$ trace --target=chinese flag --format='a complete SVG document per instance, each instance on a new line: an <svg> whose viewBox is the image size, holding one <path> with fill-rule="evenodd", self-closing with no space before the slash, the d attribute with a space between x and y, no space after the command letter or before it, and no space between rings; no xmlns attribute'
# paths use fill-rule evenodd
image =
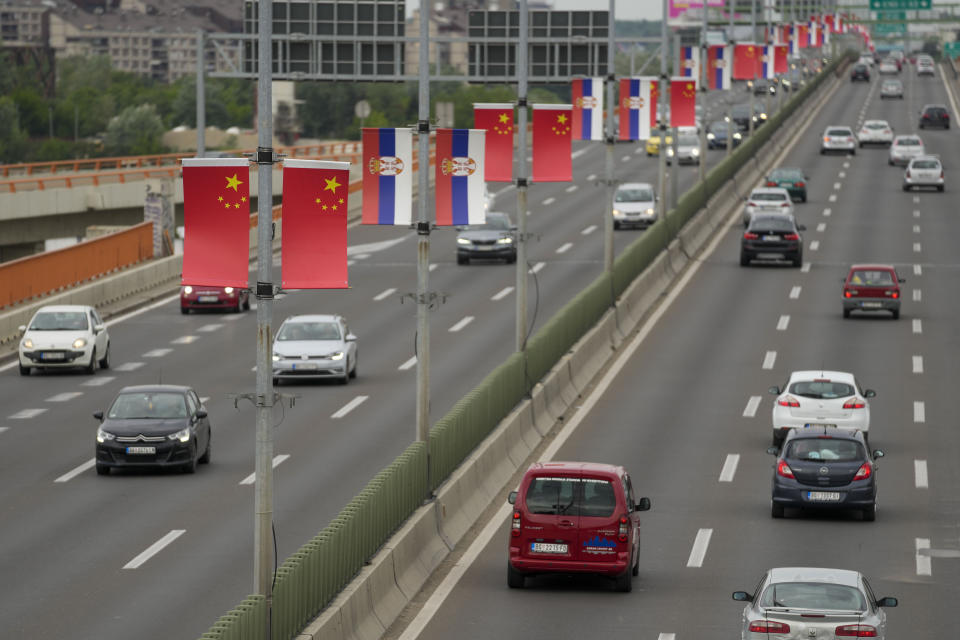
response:
<svg viewBox="0 0 960 640"><path fill-rule="evenodd" d="M572 181L572 135L571 130L572 104L533 104L533 162L532 181L537 182L559 182Z"/></svg>
<svg viewBox="0 0 960 640"><path fill-rule="evenodd" d="M341 162L290 159L283 162L283 178L282 226L283 234L281 285L283 289L342 289L348 287L347 266L347 219L350 163Z"/></svg>
<svg viewBox="0 0 960 640"><path fill-rule="evenodd" d="M797 48L808 48L808 26L805 24L801 24L797 23L794 28L794 37L796 38Z"/></svg>
<svg viewBox="0 0 960 640"><path fill-rule="evenodd" d="M696 85L690 78L680 77L675 77L671 79L670 92L670 127L689 127L696 126L695 108L696 104Z"/></svg>
<svg viewBox="0 0 960 640"><path fill-rule="evenodd" d="M182 275L182 284L247 288L249 281L250 206L249 199L249 161L244 158L187 158L182 160L184 204L184 253Z"/></svg>
<svg viewBox="0 0 960 640"><path fill-rule="evenodd" d="M785 74L788 70L788 45L783 45L779 44L774 46L774 73L779 74Z"/></svg>
<svg viewBox="0 0 960 640"><path fill-rule="evenodd" d="M512 104L506 103L474 103L474 110L475 121L474 129L487 129L485 147L484 176L485 181L500 182L512 182L512 176L514 148L514 108Z"/></svg>
<svg viewBox="0 0 960 640"><path fill-rule="evenodd" d="M738 80L744 80L762 77L761 56L761 52L759 47L753 43L745 43L743 44L735 44L734 49L733 72L733 79Z"/></svg>

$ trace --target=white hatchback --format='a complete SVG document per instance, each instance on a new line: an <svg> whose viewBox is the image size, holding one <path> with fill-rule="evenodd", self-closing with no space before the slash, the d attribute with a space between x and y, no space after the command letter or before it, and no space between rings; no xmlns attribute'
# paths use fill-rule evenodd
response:
<svg viewBox="0 0 960 640"><path fill-rule="evenodd" d="M825 129L822 138L820 151L821 155L834 151L839 151L854 155L856 154L857 143L853 132L851 128L844 126L830 126Z"/></svg>
<svg viewBox="0 0 960 640"><path fill-rule="evenodd" d="M906 168L903 181L903 191L908 191L915 187L934 187L939 191L944 191L945 184L943 167L938 156L926 155L912 158Z"/></svg>
<svg viewBox="0 0 960 640"><path fill-rule="evenodd" d="M786 189L779 187L763 187L754 189L747 200L743 212L742 220L744 227L748 226L754 214L773 214L794 215L793 203L789 193Z"/></svg>
<svg viewBox="0 0 960 640"><path fill-rule="evenodd" d="M871 144L891 145L894 137L892 128L886 120L866 120L858 133L858 142L861 149L864 145Z"/></svg>
<svg viewBox="0 0 960 640"><path fill-rule="evenodd" d="M913 158L925 155L925 147L921 138L916 135L897 135L894 138L889 150L888 161L888 165L907 165Z"/></svg>
<svg viewBox="0 0 960 640"><path fill-rule="evenodd" d="M870 425L870 412L868 400L876 395L872 389L862 390L853 374L839 371L810 371L793 371L783 388L775 386L769 388L770 393L777 396L772 412L772 430L774 447L781 445L789 429L824 426L861 431L867 439Z"/></svg>
<svg viewBox="0 0 960 640"><path fill-rule="evenodd" d="M29 375L32 369L75 368L81 367L88 373L93 374L99 363L101 368L108 368L110 341L106 327L96 310L92 306L80 305L53 305L40 308L34 315L29 324L19 328L23 334L19 346L19 370L21 375Z"/></svg>

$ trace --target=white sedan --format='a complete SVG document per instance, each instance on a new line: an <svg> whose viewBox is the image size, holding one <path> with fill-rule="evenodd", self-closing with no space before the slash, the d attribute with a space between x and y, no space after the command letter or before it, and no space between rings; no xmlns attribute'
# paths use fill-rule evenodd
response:
<svg viewBox="0 0 960 640"><path fill-rule="evenodd" d="M913 158L925 155L925 147L921 138L916 135L896 135L890 147L888 159L888 165L907 165Z"/></svg>
<svg viewBox="0 0 960 640"><path fill-rule="evenodd" d="M770 387L768 392L777 396L772 412L773 446L780 447L789 429L823 426L862 431L866 440L869 432L870 414L868 399L876 395L872 389L862 390L853 374L839 371L793 371L784 387Z"/></svg>
<svg viewBox="0 0 960 640"><path fill-rule="evenodd" d="M934 187L939 191L944 191L945 184L943 167L938 156L928 155L912 158L906 168L903 181L903 191L908 191L915 187Z"/></svg>
<svg viewBox="0 0 960 640"><path fill-rule="evenodd" d="M835 151L840 151L852 155L856 155L856 139L851 128L844 126L831 126L826 128L823 134L820 151L821 155Z"/></svg>
<svg viewBox="0 0 960 640"><path fill-rule="evenodd" d="M892 126L885 120L866 120L858 133L858 143L861 148L868 144L878 144L888 146L892 144L894 138Z"/></svg>
<svg viewBox="0 0 960 640"><path fill-rule="evenodd" d="M747 226L755 213L772 214L794 215L793 203L789 193L786 189L779 187L763 187L754 189L747 200L743 212L742 221L745 228Z"/></svg>
<svg viewBox="0 0 960 640"><path fill-rule="evenodd" d="M109 355L110 339L105 325L94 307L83 305L51 305L40 308L28 324L19 328L23 334L19 346L19 371L21 375L28 376L32 369L82 368L88 373L93 374L98 365L104 369L109 367Z"/></svg>

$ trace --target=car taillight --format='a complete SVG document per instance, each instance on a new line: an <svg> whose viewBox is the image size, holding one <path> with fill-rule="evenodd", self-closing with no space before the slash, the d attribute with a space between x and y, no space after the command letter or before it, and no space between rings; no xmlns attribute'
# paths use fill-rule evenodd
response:
<svg viewBox="0 0 960 640"><path fill-rule="evenodd" d="M511 537L519 537L521 533L521 515L519 511L515 511L513 515L511 531Z"/></svg>
<svg viewBox="0 0 960 640"><path fill-rule="evenodd" d="M943 116L944 119L949 119L949 115L948 113L944 113Z"/></svg>
<svg viewBox="0 0 960 640"><path fill-rule="evenodd" d="M897 290L893 290L891 291L886 291L887 295L888 295L894 299L898 299L899 297L899 291Z"/></svg>
<svg viewBox="0 0 960 640"><path fill-rule="evenodd" d="M784 239L790 241L795 241L799 240L799 235L795 233L789 233L785 235L784 234Z"/></svg>
<svg viewBox="0 0 960 640"><path fill-rule="evenodd" d="M759 235L755 233L749 232L745 232L743 238L746 239L754 240L759 238Z"/></svg>
<svg viewBox="0 0 960 640"><path fill-rule="evenodd" d="M870 462L865 462L858 470L854 476L853 480L862 480L870 478L872 474L872 466Z"/></svg>
<svg viewBox="0 0 960 640"><path fill-rule="evenodd" d="M780 622L764 620L756 620L751 622L748 629L750 632L767 633L775 633L782 634L790 632L790 627L788 624ZM858 625L849 625L853 627Z"/></svg>
<svg viewBox="0 0 960 640"><path fill-rule="evenodd" d="M776 187L777 185L777 183L773 181L769 181L769 179L766 183L766 186L771 187Z"/></svg>
<svg viewBox="0 0 960 640"><path fill-rule="evenodd" d="M944 173L941 169L940 178L941 179L945 178L944 177Z"/></svg>
<svg viewBox="0 0 960 640"><path fill-rule="evenodd" d="M927 114L923 114L922 119L926 120L929 119L929 115Z"/></svg>
<svg viewBox="0 0 960 640"><path fill-rule="evenodd" d="M779 460L777 467L777 473L779 476L792 479L795 478L794 474L790 468L784 460Z"/></svg>
<svg viewBox="0 0 960 640"><path fill-rule="evenodd" d="M853 142L854 140L855 139L851 136L848 136L847 139L848 142Z"/></svg>
<svg viewBox="0 0 960 640"><path fill-rule="evenodd" d="M906 172L905 177L910 179L911 175L909 168Z"/></svg>
<svg viewBox="0 0 960 640"><path fill-rule="evenodd" d="M789 207L791 206L789 202L784 202L779 206L784 207Z"/></svg>
<svg viewBox="0 0 960 640"><path fill-rule="evenodd" d="M835 636L840 637L877 637L877 632L876 628L870 625L858 624L852 624L850 625L844 625L836 627L835 632Z"/></svg>
<svg viewBox="0 0 960 640"><path fill-rule="evenodd" d="M801 181L802 182L795 182L794 185L796 187L801 188L805 187L805 183Z"/></svg>
<svg viewBox="0 0 960 640"><path fill-rule="evenodd" d="M753 201L748 201L747 204L748 207L755 207L759 206L757 202Z"/></svg>
<svg viewBox="0 0 960 640"><path fill-rule="evenodd" d="M788 395L781 398L777 401L778 405L788 407L800 407L799 401L795 398Z"/></svg>
<svg viewBox="0 0 960 640"><path fill-rule="evenodd" d="M628 518L625 516L621 516L619 523L618 540L625 543L628 539Z"/></svg>
<svg viewBox="0 0 960 640"><path fill-rule="evenodd" d="M865 408L866 405L864 401L854 397L849 400L843 404L843 409L860 409Z"/></svg>

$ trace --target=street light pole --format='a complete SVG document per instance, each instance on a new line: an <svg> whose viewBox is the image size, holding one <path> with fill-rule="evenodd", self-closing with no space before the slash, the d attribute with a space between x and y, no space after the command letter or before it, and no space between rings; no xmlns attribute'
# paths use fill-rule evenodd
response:
<svg viewBox="0 0 960 640"><path fill-rule="evenodd" d="M197 41L196 104L197 142L197 157L200 158L204 157L205 151L205 63L204 59L205 41L205 34L202 29L197 31Z"/></svg>
<svg viewBox="0 0 960 640"><path fill-rule="evenodd" d="M699 124L699 131L700 153L698 159L699 180L704 181L706 174L706 159L707 149L706 126L706 100L708 85L708 71L707 67L708 55L708 44L707 40L708 24L708 5L706 0L703 4L703 13L698 72L700 84L699 98L702 112L704 116Z"/></svg>
<svg viewBox="0 0 960 640"><path fill-rule="evenodd" d="M606 101L607 107L606 130L606 159L605 168L607 188L607 206L604 211L604 270L612 274L614 258L614 245L613 238L614 232L613 215L615 192L614 167L614 84L615 80L614 51L615 0L609 0L608 41L608 63L606 83Z"/></svg>
<svg viewBox="0 0 960 640"><path fill-rule="evenodd" d="M426 443L426 464L427 498L432 491L431 484L429 438L429 398L430 368L429 311L431 303L428 285L430 250L430 222L428 217L429 185L429 107L429 19L431 3L421 1L419 11L419 73L418 136L418 201L417 234L418 242L417 265L417 331L416 342L417 350L416 433L417 441Z"/></svg>
<svg viewBox="0 0 960 640"><path fill-rule="evenodd" d="M528 276L527 253L527 185L528 181L527 164L527 81L528 17L527 0L519 0L519 41L517 54L518 96L518 155L517 192L517 252L515 288L516 292L516 307L515 350L521 352L526 349L527 323L527 284Z"/></svg>
<svg viewBox="0 0 960 640"><path fill-rule="evenodd" d="M667 72L667 57L669 53L667 20L668 10L668 0L662 0L663 18L661 28L660 76L658 80L658 94L657 117L660 140L658 151L658 191L660 199L659 214L665 224L666 213L670 210L666 192L666 142L667 124L665 119L667 103L666 99L669 86L669 80Z"/></svg>

